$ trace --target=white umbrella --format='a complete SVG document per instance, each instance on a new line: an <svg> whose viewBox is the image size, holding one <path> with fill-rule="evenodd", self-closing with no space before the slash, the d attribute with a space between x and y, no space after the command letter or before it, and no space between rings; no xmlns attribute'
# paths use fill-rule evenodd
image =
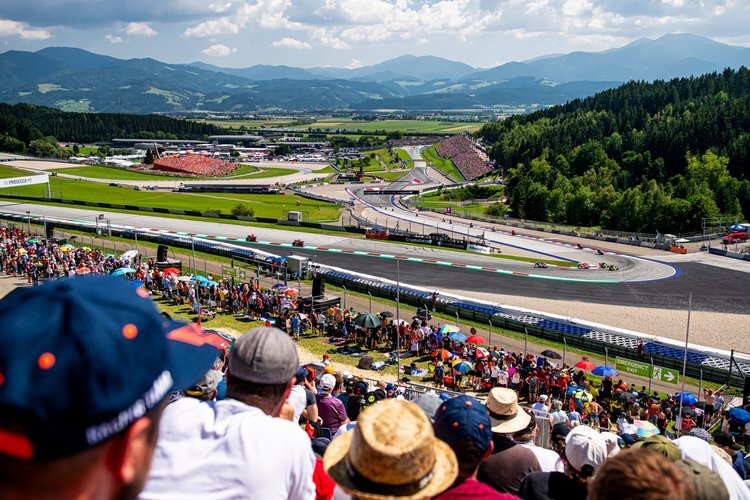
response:
<svg viewBox="0 0 750 500"><path fill-rule="evenodd" d="M125 252L119 257L122 259L131 259L136 258L139 252L136 250L130 250Z"/></svg>
<svg viewBox="0 0 750 500"><path fill-rule="evenodd" d="M691 241L689 240L684 238L680 238L680 239L675 240L675 243L679 243L681 244L688 243Z"/></svg>

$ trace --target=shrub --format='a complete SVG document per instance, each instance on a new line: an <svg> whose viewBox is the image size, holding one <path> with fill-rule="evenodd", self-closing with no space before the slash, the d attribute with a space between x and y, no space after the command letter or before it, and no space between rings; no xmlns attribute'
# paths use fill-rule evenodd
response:
<svg viewBox="0 0 750 500"><path fill-rule="evenodd" d="M238 203L238 204L234 206L231 210L231 214L237 216L241 216L252 217L254 216L254 212L253 208L252 208L247 205L242 203Z"/></svg>

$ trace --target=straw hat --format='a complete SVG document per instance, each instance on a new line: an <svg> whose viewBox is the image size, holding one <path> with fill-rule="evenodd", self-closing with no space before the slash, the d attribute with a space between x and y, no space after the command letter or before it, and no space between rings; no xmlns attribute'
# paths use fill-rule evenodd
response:
<svg viewBox="0 0 750 500"><path fill-rule="evenodd" d="M518 396L514 390L506 388L492 388L485 404L489 411L492 422L492 432L500 434L505 434L517 432L527 427L532 417L518 406Z"/></svg>
<svg viewBox="0 0 750 500"><path fill-rule="evenodd" d="M388 498L415 499L436 496L452 485L458 474L458 467L455 455L449 446L435 437L432 426L422 410L413 403L389 399L376 404L361 413L356 427L330 443L323 459L325 472L343 489L359 498L376 500Z"/></svg>

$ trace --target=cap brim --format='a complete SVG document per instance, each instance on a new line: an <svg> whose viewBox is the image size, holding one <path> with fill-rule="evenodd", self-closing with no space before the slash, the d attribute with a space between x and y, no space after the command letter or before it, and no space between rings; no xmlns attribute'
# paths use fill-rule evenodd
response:
<svg viewBox="0 0 750 500"><path fill-rule="evenodd" d="M381 500L399 498L404 500L430 498L438 495L450 487L454 482L458 474L458 465L453 450L441 440L434 438L435 461L432 480L421 490L410 495L404 496L381 495L359 490L347 473L345 459L349 452L355 431L349 431L332 441L328 447L323 458L324 471L344 490L360 499L371 500Z"/></svg>
<svg viewBox="0 0 750 500"><path fill-rule="evenodd" d="M173 380L173 391L181 391L187 389L196 384L213 365L220 353L219 349L209 343L206 338L207 334L195 325L166 320L163 324L165 334L168 339L168 368Z"/></svg>
<svg viewBox="0 0 750 500"><path fill-rule="evenodd" d="M505 434L519 431L525 429L529 424L531 420L531 416L523 410L520 407L515 417L509 420L505 420L501 421L491 417L492 426L491 428L492 432L500 434Z"/></svg>

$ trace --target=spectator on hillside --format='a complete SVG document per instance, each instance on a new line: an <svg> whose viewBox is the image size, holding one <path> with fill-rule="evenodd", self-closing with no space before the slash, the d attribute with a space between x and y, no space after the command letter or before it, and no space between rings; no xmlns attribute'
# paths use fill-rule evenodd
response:
<svg viewBox="0 0 750 500"><path fill-rule="evenodd" d="M492 453L492 440L491 421L486 407L471 397L462 395L448 400L440 405L434 415L434 428L436 437L447 443L456 454L458 465L458 477L451 487L434 499L445 500L468 498L477 498L503 500L516 498L511 495L499 493L487 485L477 481L476 477L480 462Z"/></svg>
<svg viewBox="0 0 750 500"><path fill-rule="evenodd" d="M216 348L203 345L198 347L187 339L201 334L196 327L164 320L152 303L125 281L117 278L83 278L44 284L38 287L17 289L4 298L0 310L2 348L0 352L0 498L136 498L145 482L157 440L159 422L167 394L188 388L210 368L217 354Z"/></svg>
<svg viewBox="0 0 750 500"><path fill-rule="evenodd" d="M321 377L319 385L320 392L316 397L319 415L324 426L330 429L331 436L335 435L340 426L350 423L345 407L341 400L331 395L336 385L336 378L330 374L325 374Z"/></svg>
<svg viewBox="0 0 750 500"><path fill-rule="evenodd" d="M507 388L492 388L486 403L491 418L493 437L493 453L481 463L477 478L482 482L502 493L518 494L518 490L524 477L531 472L541 471L540 465L534 453L526 448L515 443L512 439L513 435L527 427L532 417L518 406L518 397L515 391Z"/></svg>
<svg viewBox="0 0 750 500"><path fill-rule="evenodd" d="M253 329L238 338L230 354L227 376L227 399L211 403L184 398L168 406L165 410L161 426L162 434L147 485L142 495L144 499L157 499L211 496L215 497L308 499L314 495L313 473L315 462L308 436L295 423L275 417L279 415L292 389L299 364L295 344L285 333L275 328L262 327Z"/></svg>
<svg viewBox="0 0 750 500"><path fill-rule="evenodd" d="M743 454L739 452L742 448L735 440L734 436L729 431L720 431L713 434L714 443L720 448L724 450L730 457L734 469L743 480L747 479L747 468L745 459Z"/></svg>
<svg viewBox="0 0 750 500"><path fill-rule="evenodd" d="M362 413L356 427L333 441L326 451L324 458L324 469L338 486L355 499L364 498L404 498L416 499L435 497L453 484L458 475L458 466L455 454L448 445L435 437L432 425L420 408L413 403L389 399L374 404Z"/></svg>
<svg viewBox="0 0 750 500"><path fill-rule="evenodd" d="M290 393L288 401L294 411L292 422L299 423L301 418L312 423L317 422L319 419L315 394L305 386L305 383L308 372L306 368L300 366L295 376L295 384Z"/></svg>

